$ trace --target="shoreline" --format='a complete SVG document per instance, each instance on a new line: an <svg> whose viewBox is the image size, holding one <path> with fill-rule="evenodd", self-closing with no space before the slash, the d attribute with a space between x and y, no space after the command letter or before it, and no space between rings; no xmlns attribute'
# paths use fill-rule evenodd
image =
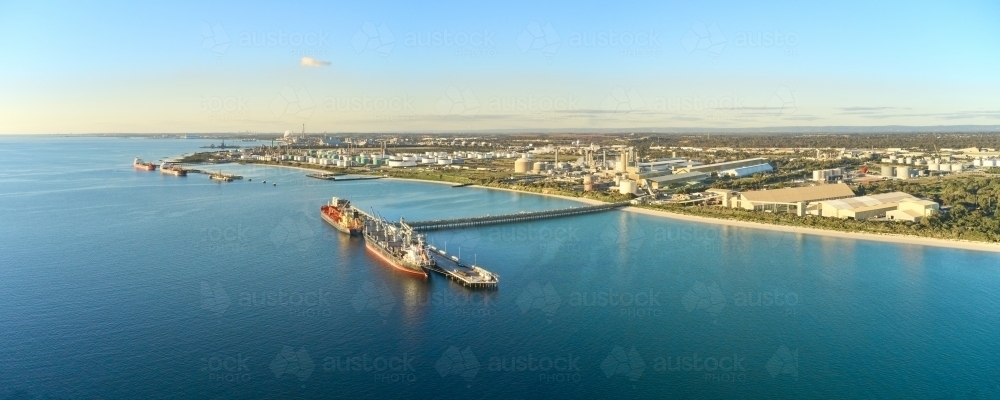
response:
<svg viewBox="0 0 1000 400"><path fill-rule="evenodd" d="M782 232L822 236L900 244L925 246L1000 253L1000 244L968 241L889 234L878 234L863 232L846 232L815 228L786 226L756 222L729 220L723 219L689 215L629 206L622 209L624 211L653 216L691 222L705 223Z"/></svg>
<svg viewBox="0 0 1000 400"><path fill-rule="evenodd" d="M968 241L889 234L879 234L863 232L846 232L816 228L788 226L746 221L739 221L674 213L631 206L620 208L624 211L657 217L691 222L731 226L791 233L842 238L856 240L863 240L887 243L901 244L1000 253L1000 244ZM529 192L506 188L500 188L477 185L470 185L469 187L504 191L522 194L545 196L580 202L590 205L605 204L606 202L593 199L535 192ZM456 183L408 178L383 177L380 179L390 179L416 182L452 185ZM322 170L293 166L249 163L264 166L292 168L308 171L320 171Z"/></svg>
<svg viewBox="0 0 1000 400"><path fill-rule="evenodd" d="M554 194L530 192L506 188L500 188L477 185L470 185L469 187L481 188L484 189L506 191L521 194L537 195L575 201L591 205L607 204L607 202L598 200L579 197L566 196L562 195Z"/></svg>

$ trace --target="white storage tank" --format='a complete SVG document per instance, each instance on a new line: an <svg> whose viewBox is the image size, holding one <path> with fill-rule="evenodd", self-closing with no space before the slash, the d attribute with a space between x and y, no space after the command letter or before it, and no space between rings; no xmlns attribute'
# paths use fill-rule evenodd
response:
<svg viewBox="0 0 1000 400"><path fill-rule="evenodd" d="M941 167L941 165L937 163L933 163L933 162L928 164L928 170L933 171L940 171Z"/></svg>
<svg viewBox="0 0 1000 400"><path fill-rule="evenodd" d="M535 162L533 166L533 170L531 170L535 173L541 173L545 168L544 162Z"/></svg>
<svg viewBox="0 0 1000 400"><path fill-rule="evenodd" d="M634 194L637 189L637 182L632 180L621 180L619 183L619 190L621 194Z"/></svg>
<svg viewBox="0 0 1000 400"><path fill-rule="evenodd" d="M881 176L888 178L893 176L894 168L893 166L886 165L882 165L884 166L881 166Z"/></svg>
<svg viewBox="0 0 1000 400"><path fill-rule="evenodd" d="M526 174L531 168L531 160L528 160L528 157L522 157L514 161L514 172L520 174Z"/></svg>
<svg viewBox="0 0 1000 400"><path fill-rule="evenodd" d="M898 178L903 179L908 179L910 178L911 170L910 168L906 166L901 166L903 167L898 167L897 170L896 174Z"/></svg>
<svg viewBox="0 0 1000 400"><path fill-rule="evenodd" d="M397 161L395 160L391 160L387 163L389 167L411 167L416 166L416 161L412 160L401 160Z"/></svg>
<svg viewBox="0 0 1000 400"><path fill-rule="evenodd" d="M951 165L951 171L954 172L962 172L963 170L963 164L959 163L955 163Z"/></svg>

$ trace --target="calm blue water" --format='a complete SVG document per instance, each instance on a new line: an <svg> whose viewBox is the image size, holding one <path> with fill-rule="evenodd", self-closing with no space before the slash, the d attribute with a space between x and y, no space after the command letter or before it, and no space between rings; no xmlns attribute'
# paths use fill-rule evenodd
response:
<svg viewBox="0 0 1000 400"><path fill-rule="evenodd" d="M306 178L301 170L228 165L217 168L254 179L218 184L197 173L182 178L132 170L133 156L154 160L196 151L206 140L1 137L0 154L0 398L288 398L372 396L391 398L623 398L1000 398L1000 290L1000 256L987 253L859 241L687 223L617 211L570 218L434 233L430 241L501 274L501 286L496 292L472 292L434 275L427 282L393 272L364 251L363 241L342 236L319 220L317 208L331 196L351 198L358 207L413 220L574 207L575 202L507 192L400 181L330 182Z"/></svg>

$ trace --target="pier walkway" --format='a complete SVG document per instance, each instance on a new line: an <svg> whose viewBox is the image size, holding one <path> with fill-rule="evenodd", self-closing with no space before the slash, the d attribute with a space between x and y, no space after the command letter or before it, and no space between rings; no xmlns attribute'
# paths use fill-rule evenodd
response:
<svg viewBox="0 0 1000 400"><path fill-rule="evenodd" d="M465 218L406 222L404 223L416 231L424 231L444 229L451 229L486 225L518 222L575 215L609 210L627 206L631 204L630 202L612 203L534 212L523 212L511 214L493 215Z"/></svg>

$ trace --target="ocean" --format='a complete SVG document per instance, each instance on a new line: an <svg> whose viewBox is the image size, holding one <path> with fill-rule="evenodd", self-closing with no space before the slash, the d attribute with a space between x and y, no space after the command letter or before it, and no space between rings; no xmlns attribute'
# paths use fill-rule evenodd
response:
<svg viewBox="0 0 1000 400"><path fill-rule="evenodd" d="M154 161L197 151L213 141L133 138L0 136L0 398L336 398L345 397L424 398L1000 398L1000 311L1000 254L797 234L679 221L618 210L556 219L430 233L428 241L500 275L497 291L469 290L434 274L424 281L391 269L365 250L363 239L346 237L321 221L318 208L335 195L391 219L423 220L573 207L583 203L531 194L388 179L346 182L316 180L297 169L226 164L203 167L252 178L219 184L200 174L179 177L132 169L134 156Z"/></svg>

